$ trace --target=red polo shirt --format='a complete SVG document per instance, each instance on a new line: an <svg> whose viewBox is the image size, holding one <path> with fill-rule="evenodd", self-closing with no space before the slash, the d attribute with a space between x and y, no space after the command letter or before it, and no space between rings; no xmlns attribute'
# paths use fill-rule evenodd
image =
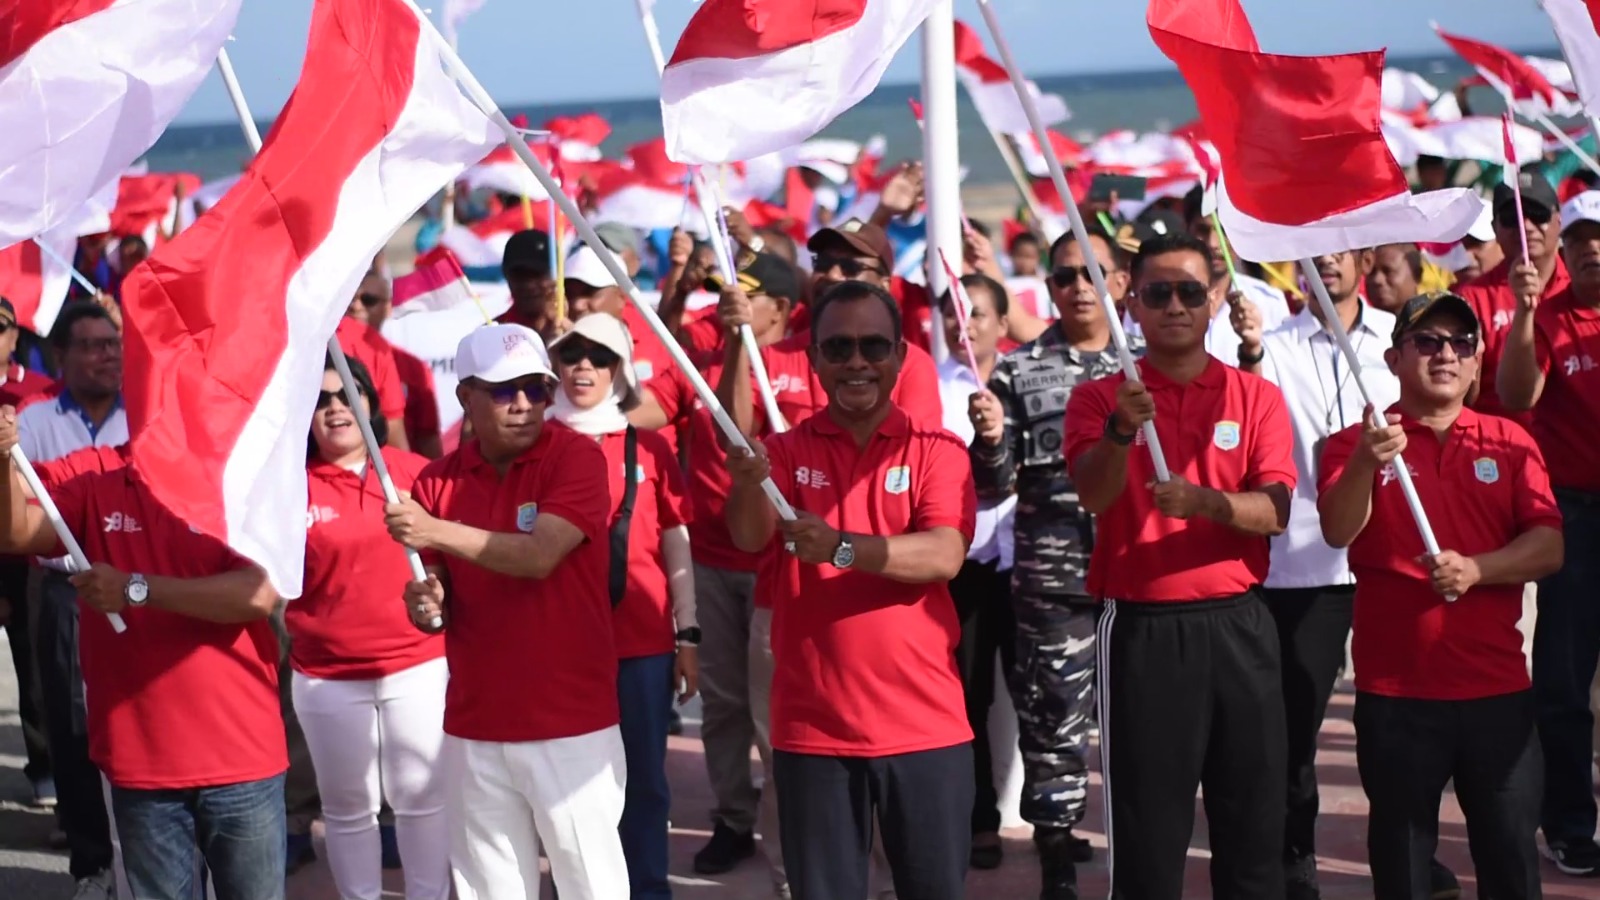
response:
<svg viewBox="0 0 1600 900"><path fill-rule="evenodd" d="M1166 516L1157 511L1149 484L1156 475L1141 432L1128 456L1126 485L1111 507L1096 518L1096 537L1086 584L1093 596L1149 602L1186 602L1243 594L1266 579L1269 557L1269 541L1198 516L1185 520ZM1207 368L1186 386L1172 381L1144 360L1139 361L1140 376L1155 399L1157 433L1170 470L1197 485L1231 493L1251 491L1278 482L1292 490L1296 482L1291 422L1280 390L1267 381L1210 358ZM1126 379L1122 373L1076 386L1070 393L1066 413L1066 457L1076 480L1079 457L1102 439L1107 419L1116 407L1115 391Z"/></svg>
<svg viewBox="0 0 1600 900"><path fill-rule="evenodd" d="M1531 413L1508 411L1499 400L1496 379L1500 358L1503 352L1506 334L1518 304L1509 284L1509 271L1514 260L1508 259L1455 292L1472 306L1482 326L1484 345L1478 399L1474 406L1478 412L1509 418L1527 427L1532 419ZM1543 298L1547 300L1566 290L1571 281L1564 262L1558 253L1552 275L1545 288Z"/></svg>
<svg viewBox="0 0 1600 900"><path fill-rule="evenodd" d="M412 447L420 446L427 438L442 438L438 402L433 374L429 366L416 356L398 348L392 348L397 374L402 384L405 401L404 423L408 441Z"/></svg>
<svg viewBox="0 0 1600 900"><path fill-rule="evenodd" d="M361 361L368 370L378 394L378 401L384 418L394 420L403 419L406 411L406 393L396 365L393 347L383 338L378 330L345 315L341 318L336 331L336 336L343 351L350 357Z"/></svg>
<svg viewBox="0 0 1600 900"><path fill-rule="evenodd" d="M788 752L838 756L875 757L949 747L972 739L954 653L961 631L946 583L910 585L863 572L796 563L799 588L778 598L771 639L775 665L771 706L772 745ZM795 507L823 517L834 528L858 534L897 536L950 526L971 540L977 508L966 448L939 426L916 424L896 407L863 449L824 412L765 442L775 483Z"/></svg>
<svg viewBox="0 0 1600 900"><path fill-rule="evenodd" d="M1570 288L1540 304L1535 314L1535 346L1539 370L1547 376L1541 396L1533 411L1531 431L1549 467L1550 480L1554 486L1600 494L1600 441L1596 441L1595 424L1600 421L1600 307L1579 305Z"/></svg>
<svg viewBox="0 0 1600 900"><path fill-rule="evenodd" d="M10 405L20 409L26 401L36 397L59 392L59 384L45 374L29 370L13 361L6 367L5 380L0 386L0 405Z"/></svg>
<svg viewBox="0 0 1600 900"><path fill-rule="evenodd" d="M625 478L632 477L636 483L636 492L629 530L626 589L622 600L613 610L616 654L619 660L669 653L675 649L675 630L662 545L662 533L688 523L689 515L680 471L674 454L666 439L656 432L636 429L637 439L635 472L627 473L625 463L625 431L606 434L601 440L610 481L611 511L607 529L613 525L624 498Z"/></svg>
<svg viewBox="0 0 1600 900"><path fill-rule="evenodd" d="M417 478L412 495L432 515L491 532L531 533L536 515L555 514L581 530L586 538L544 580L503 575L453 556L430 552L423 557L429 565L443 566L449 576L446 645L451 675L446 697L445 731L453 736L476 741L517 742L547 740L586 734L618 724L616 662L607 585L611 499L606 457L597 443L555 422L546 422L535 444L511 463L503 479L481 454L476 440L430 464Z"/></svg>
<svg viewBox="0 0 1600 900"><path fill-rule="evenodd" d="M389 537L383 518L384 494L369 465L359 473L319 460L308 464L308 499L304 591L302 597L287 604L284 621L291 636L291 664L296 671L318 678L359 680L380 678L445 655L444 638L425 634L413 627L401 598L411 575L404 548ZM408 493L428 460L409 452L384 447L383 456L397 490Z"/></svg>
<svg viewBox="0 0 1600 900"><path fill-rule="evenodd" d="M1349 562L1356 579L1353 656L1358 690L1388 696L1438 700L1474 699L1525 690L1530 686L1517 623L1522 613L1523 585L1476 586L1452 603L1433 591L1428 572L1416 559L1425 552L1420 533L1391 467L1374 477L1370 520L1349 548ZM1441 548L1471 556L1500 549L1520 534L1536 526L1562 528L1541 455L1526 431L1508 420L1463 409L1443 444L1429 427L1408 418L1401 421L1409 438L1403 457ZM1357 425L1330 436L1323 453L1319 490L1326 491L1341 475L1361 435Z"/></svg>
<svg viewBox="0 0 1600 900"><path fill-rule="evenodd" d="M80 651L88 708L90 756L115 786L140 790L177 789L225 785L274 777L288 768L277 684L278 640L266 619L241 625L212 623L151 607L122 610L129 631L117 636L107 617L85 606L80 617ZM220 541L195 532L160 506L130 467L94 472L119 460L81 451L72 465L86 472L49 487L53 498L90 561L103 562L124 572L187 579L210 577L250 565Z"/></svg>

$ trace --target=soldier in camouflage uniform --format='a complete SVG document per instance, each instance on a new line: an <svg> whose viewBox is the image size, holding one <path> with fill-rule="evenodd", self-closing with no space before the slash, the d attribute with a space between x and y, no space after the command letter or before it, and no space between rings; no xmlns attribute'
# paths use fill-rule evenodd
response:
<svg viewBox="0 0 1600 900"><path fill-rule="evenodd" d="M1119 365L1108 322L1087 276L1082 250L1069 233L1051 248L1050 290L1060 318L1034 341L1009 353L997 364L986 391L974 395L971 410L977 435L969 448L977 491L981 499L1017 495L1012 595L1016 621L1016 657L1008 681L1018 717L1025 778L1020 814L1033 825L1043 872L1043 900L1076 900L1075 863L1091 859L1090 845L1070 832L1084 815L1088 781L1085 755L1094 700L1096 610L1084 584L1093 540L1091 515L1080 509L1063 454L1064 411L1073 386L1117 372ZM1090 237L1114 299L1126 291L1127 275L1107 241L1097 234ZM1142 354L1143 342L1133 341L1135 355Z"/></svg>

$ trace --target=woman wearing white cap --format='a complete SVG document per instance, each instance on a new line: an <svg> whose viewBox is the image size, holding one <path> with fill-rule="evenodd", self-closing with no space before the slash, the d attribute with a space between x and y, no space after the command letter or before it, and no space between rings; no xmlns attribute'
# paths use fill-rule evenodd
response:
<svg viewBox="0 0 1600 900"><path fill-rule="evenodd" d="M667 881L669 792L665 767L671 695L682 704L696 693L698 677L697 647L700 637L695 618L694 585L687 524L689 512L679 469L670 445L659 433L630 427L625 414L640 402L632 360L632 341L622 323L612 315L598 311L582 317L551 346L561 383L546 416L598 442L605 454L611 493L609 596L613 609L621 729L627 763L626 798L620 830L634 900L665 900L672 895Z"/></svg>

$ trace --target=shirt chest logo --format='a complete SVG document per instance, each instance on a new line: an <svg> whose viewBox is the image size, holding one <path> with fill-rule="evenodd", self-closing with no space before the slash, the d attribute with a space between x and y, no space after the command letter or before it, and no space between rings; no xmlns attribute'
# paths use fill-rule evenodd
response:
<svg viewBox="0 0 1600 900"><path fill-rule="evenodd" d="M1562 364L1565 375L1570 376L1583 372L1587 372L1596 369L1597 365L1593 357L1587 354L1579 355L1575 354L1566 358Z"/></svg>
<svg viewBox="0 0 1600 900"><path fill-rule="evenodd" d="M1380 486L1386 486L1397 479L1397 473L1394 465L1392 462L1385 465L1380 473ZM1406 463L1406 468L1409 475L1414 479L1418 476L1417 470L1408 463Z"/></svg>
<svg viewBox="0 0 1600 900"><path fill-rule="evenodd" d="M653 375L653 364L649 361L637 361L634 366L637 381L644 382L650 380Z"/></svg>
<svg viewBox="0 0 1600 900"><path fill-rule="evenodd" d="M1232 421L1220 421L1214 426L1213 437L1213 445L1221 450L1228 451L1235 449L1240 445L1241 437L1240 423Z"/></svg>
<svg viewBox="0 0 1600 900"><path fill-rule="evenodd" d="M1499 479L1500 475L1496 460L1489 458L1481 458L1474 461L1474 472L1478 481L1485 484L1495 484Z"/></svg>
<svg viewBox="0 0 1600 900"><path fill-rule="evenodd" d="M895 466L886 471L884 483L884 489L888 494L895 495L906 493L909 489L911 484L911 470L909 466Z"/></svg>
<svg viewBox="0 0 1600 900"><path fill-rule="evenodd" d="M340 518L338 511L334 507L313 505L308 507L306 520L308 530L319 523L330 523Z"/></svg>
<svg viewBox="0 0 1600 900"><path fill-rule="evenodd" d="M138 533L144 530L136 518L131 515L120 512L114 512L104 518L104 533L120 532L125 533Z"/></svg>
<svg viewBox="0 0 1600 900"><path fill-rule="evenodd" d="M809 467L801 466L795 470L795 480L798 485L818 489L830 486L831 482L821 470Z"/></svg>
<svg viewBox="0 0 1600 900"><path fill-rule="evenodd" d="M538 512L538 504L529 502L519 505L517 509L516 526L522 532L529 533L533 531Z"/></svg>
<svg viewBox="0 0 1600 900"><path fill-rule="evenodd" d="M1502 331L1508 328L1512 319L1512 312L1509 310L1496 310L1492 318L1492 328L1496 331Z"/></svg>
<svg viewBox="0 0 1600 900"><path fill-rule="evenodd" d="M637 483L642 484L646 481L646 470L642 464L637 464L634 470L634 478ZM622 469L622 474L625 481L628 475L625 463Z"/></svg>

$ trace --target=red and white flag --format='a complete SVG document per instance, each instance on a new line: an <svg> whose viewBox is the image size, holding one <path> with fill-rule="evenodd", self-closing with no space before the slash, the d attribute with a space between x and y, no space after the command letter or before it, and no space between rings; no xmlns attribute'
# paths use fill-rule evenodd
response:
<svg viewBox="0 0 1600 900"><path fill-rule="evenodd" d="M117 178L156 141L206 76L237 18L241 0L14 0L0 4L0 170L0 247L42 234L70 219L87 199Z"/></svg>
<svg viewBox="0 0 1600 900"><path fill-rule="evenodd" d="M1507 125L1500 117L1476 116L1445 122L1435 122L1417 126L1401 114L1385 110L1381 127L1388 147L1401 167L1413 165L1420 156L1433 156L1449 160L1472 160L1504 165L1509 158L1506 152ZM1516 159L1531 160L1540 157L1544 151L1545 138L1542 131L1510 122L1509 135Z"/></svg>
<svg viewBox="0 0 1600 900"><path fill-rule="evenodd" d="M1575 88L1587 112L1591 117L1600 115L1600 0L1541 0L1541 4L1550 18L1565 57L1569 63Z"/></svg>
<svg viewBox="0 0 1600 900"><path fill-rule="evenodd" d="M1433 27L1440 38L1465 60L1473 65L1488 83L1498 92L1516 102L1532 104L1533 108L1546 113L1561 109L1564 98L1543 72L1519 55L1493 44L1447 33L1435 23Z"/></svg>
<svg viewBox="0 0 1600 900"><path fill-rule="evenodd" d="M304 440L322 376L326 346L371 260L393 233L442 187L498 143L500 135L446 73L437 39L400 0L317 0L300 81L260 151L237 185L200 220L134 270L123 285L127 370L125 392L132 442L132 463L161 503L192 527L223 539L236 551L264 567L278 593L291 599L301 592L305 531Z"/></svg>
<svg viewBox="0 0 1600 900"><path fill-rule="evenodd" d="M74 260L79 236L105 233L111 229L111 211L116 199L116 186L113 182L88 199L68 220L34 239L21 241L0 251L0 295L11 302L19 324L38 335L48 335L68 295L72 279L70 264ZM42 250L41 244L54 253Z"/></svg>
<svg viewBox="0 0 1600 900"><path fill-rule="evenodd" d="M420 266L412 272L394 279L392 287L392 302L395 315L400 315L403 308L406 312L447 310L473 301L473 293L465 273L452 254L440 254L431 262Z"/></svg>
<svg viewBox="0 0 1600 900"><path fill-rule="evenodd" d="M958 20L955 24L955 50L957 73L985 125L991 132L1008 133L1031 133L1031 127L1022 104L1003 65L988 56L982 39L977 32ZM1043 123L1048 126L1067 120L1071 113L1060 95L1041 93L1033 81L1025 81L1026 87L1033 99Z"/></svg>
<svg viewBox="0 0 1600 900"><path fill-rule="evenodd" d="M716 164L772 153L807 140L874 90L894 55L938 4L939 0L706 0L690 19L663 74L661 100L667 151L671 159L688 164Z"/></svg>
<svg viewBox="0 0 1600 900"><path fill-rule="evenodd" d="M1262 53L1238 0L1151 0L1146 20L1155 43L1174 61L1195 95L1206 135L1218 149L1222 171L1218 186L1218 213L1237 252L1250 261L1288 260L1400 241L1445 241L1459 239L1476 219L1480 205L1470 190L1454 189L1413 196L1404 173L1388 149L1380 128L1382 51L1317 57L1294 57Z"/></svg>
<svg viewBox="0 0 1600 900"><path fill-rule="evenodd" d="M441 21L441 32L452 44L457 40L458 32L461 23L471 14L482 8L486 0L443 0L443 7Z"/></svg>

